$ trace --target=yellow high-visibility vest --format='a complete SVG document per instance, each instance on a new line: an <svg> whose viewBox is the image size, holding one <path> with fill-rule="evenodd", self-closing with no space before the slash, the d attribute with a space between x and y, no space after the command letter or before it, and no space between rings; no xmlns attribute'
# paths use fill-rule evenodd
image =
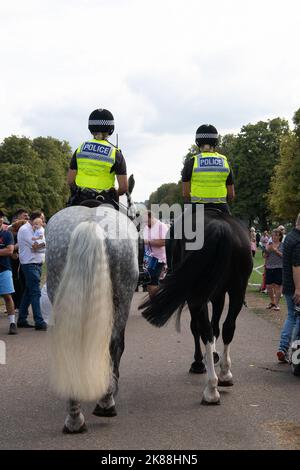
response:
<svg viewBox="0 0 300 470"><path fill-rule="evenodd" d="M99 190L106 190L114 186L115 178L115 171L111 173L111 169L115 162L117 148L105 140L99 140L93 139L88 141L87 141L80 145L76 152L77 168L77 173L75 181L76 185L80 187L84 187Z"/></svg>
<svg viewBox="0 0 300 470"><path fill-rule="evenodd" d="M226 203L227 192L226 181L230 171L229 165L226 156L220 154L216 152L202 152L194 157L194 162L191 183L191 201L199 203Z"/></svg>

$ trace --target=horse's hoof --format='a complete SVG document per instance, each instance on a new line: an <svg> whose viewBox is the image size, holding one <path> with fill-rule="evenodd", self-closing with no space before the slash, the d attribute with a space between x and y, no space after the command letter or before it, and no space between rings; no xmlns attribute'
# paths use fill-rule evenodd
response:
<svg viewBox="0 0 300 470"><path fill-rule="evenodd" d="M210 402L206 401L203 397L201 403L201 404L207 406L216 405L220 405L220 398L218 401L212 402Z"/></svg>
<svg viewBox="0 0 300 470"><path fill-rule="evenodd" d="M201 363L193 362L195 363L192 363L190 368L189 373L194 374L202 374L206 372L205 364Z"/></svg>
<svg viewBox="0 0 300 470"><path fill-rule="evenodd" d="M62 431L65 434L77 434L87 432L87 427L85 423L83 423L83 425L77 430L73 430L73 431L69 429L65 424Z"/></svg>
<svg viewBox="0 0 300 470"><path fill-rule="evenodd" d="M101 407L97 404L92 414L99 417L113 417L117 415L116 409L115 406L112 406L108 408L103 408Z"/></svg>
<svg viewBox="0 0 300 470"><path fill-rule="evenodd" d="M227 381L223 381L219 379L218 382L218 386L226 387L230 387L234 385L233 381L231 380Z"/></svg>

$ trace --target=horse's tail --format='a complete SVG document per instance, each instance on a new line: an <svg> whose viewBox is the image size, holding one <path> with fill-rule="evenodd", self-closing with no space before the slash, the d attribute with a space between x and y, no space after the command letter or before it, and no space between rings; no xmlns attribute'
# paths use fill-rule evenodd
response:
<svg viewBox="0 0 300 470"><path fill-rule="evenodd" d="M149 322L158 327L163 326L177 309L181 307L189 299L196 298L198 304L206 304L213 296L215 291L224 285L228 279L228 272L230 265L230 261L232 254L232 231L228 223L222 219L211 220L205 230L205 241L201 250L193 251L186 251L183 261L176 267L172 273L167 275L160 289L153 299L145 302L138 307L145 310L141 313Z"/></svg>
<svg viewBox="0 0 300 470"><path fill-rule="evenodd" d="M110 341L112 332L113 316L113 303L111 279L106 250L104 232L96 222L81 222L72 233L68 250L66 264L55 298L53 307L54 325L52 336L52 344L51 381L56 392L62 397L88 401L101 398L107 391L111 377Z"/></svg>

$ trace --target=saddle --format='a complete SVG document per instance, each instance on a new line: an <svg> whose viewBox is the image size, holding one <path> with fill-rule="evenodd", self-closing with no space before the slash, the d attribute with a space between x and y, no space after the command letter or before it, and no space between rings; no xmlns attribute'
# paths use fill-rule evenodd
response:
<svg viewBox="0 0 300 470"><path fill-rule="evenodd" d="M205 215L207 213L212 213L212 215L219 215L225 212L220 209L215 207L209 207L205 208L204 206L204 211Z"/></svg>
<svg viewBox="0 0 300 470"><path fill-rule="evenodd" d="M74 206L84 206L92 208L100 206L102 204L109 204L118 211L120 208L117 191L113 188L109 190L105 190L99 191L93 189L87 188L82 188L76 187L72 189L72 194L67 203L67 207Z"/></svg>

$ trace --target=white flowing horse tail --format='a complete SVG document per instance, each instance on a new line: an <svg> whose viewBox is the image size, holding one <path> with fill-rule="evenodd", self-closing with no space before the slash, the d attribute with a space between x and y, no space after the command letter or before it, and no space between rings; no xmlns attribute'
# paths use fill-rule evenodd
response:
<svg viewBox="0 0 300 470"><path fill-rule="evenodd" d="M72 233L68 250L66 264L55 298L53 308L54 326L52 336L52 348L51 381L55 391L62 397L68 399L88 401L99 399L106 393L110 383L112 371L109 347L112 332L113 316L113 301L110 271L106 252L104 231L93 221L80 223Z"/></svg>

